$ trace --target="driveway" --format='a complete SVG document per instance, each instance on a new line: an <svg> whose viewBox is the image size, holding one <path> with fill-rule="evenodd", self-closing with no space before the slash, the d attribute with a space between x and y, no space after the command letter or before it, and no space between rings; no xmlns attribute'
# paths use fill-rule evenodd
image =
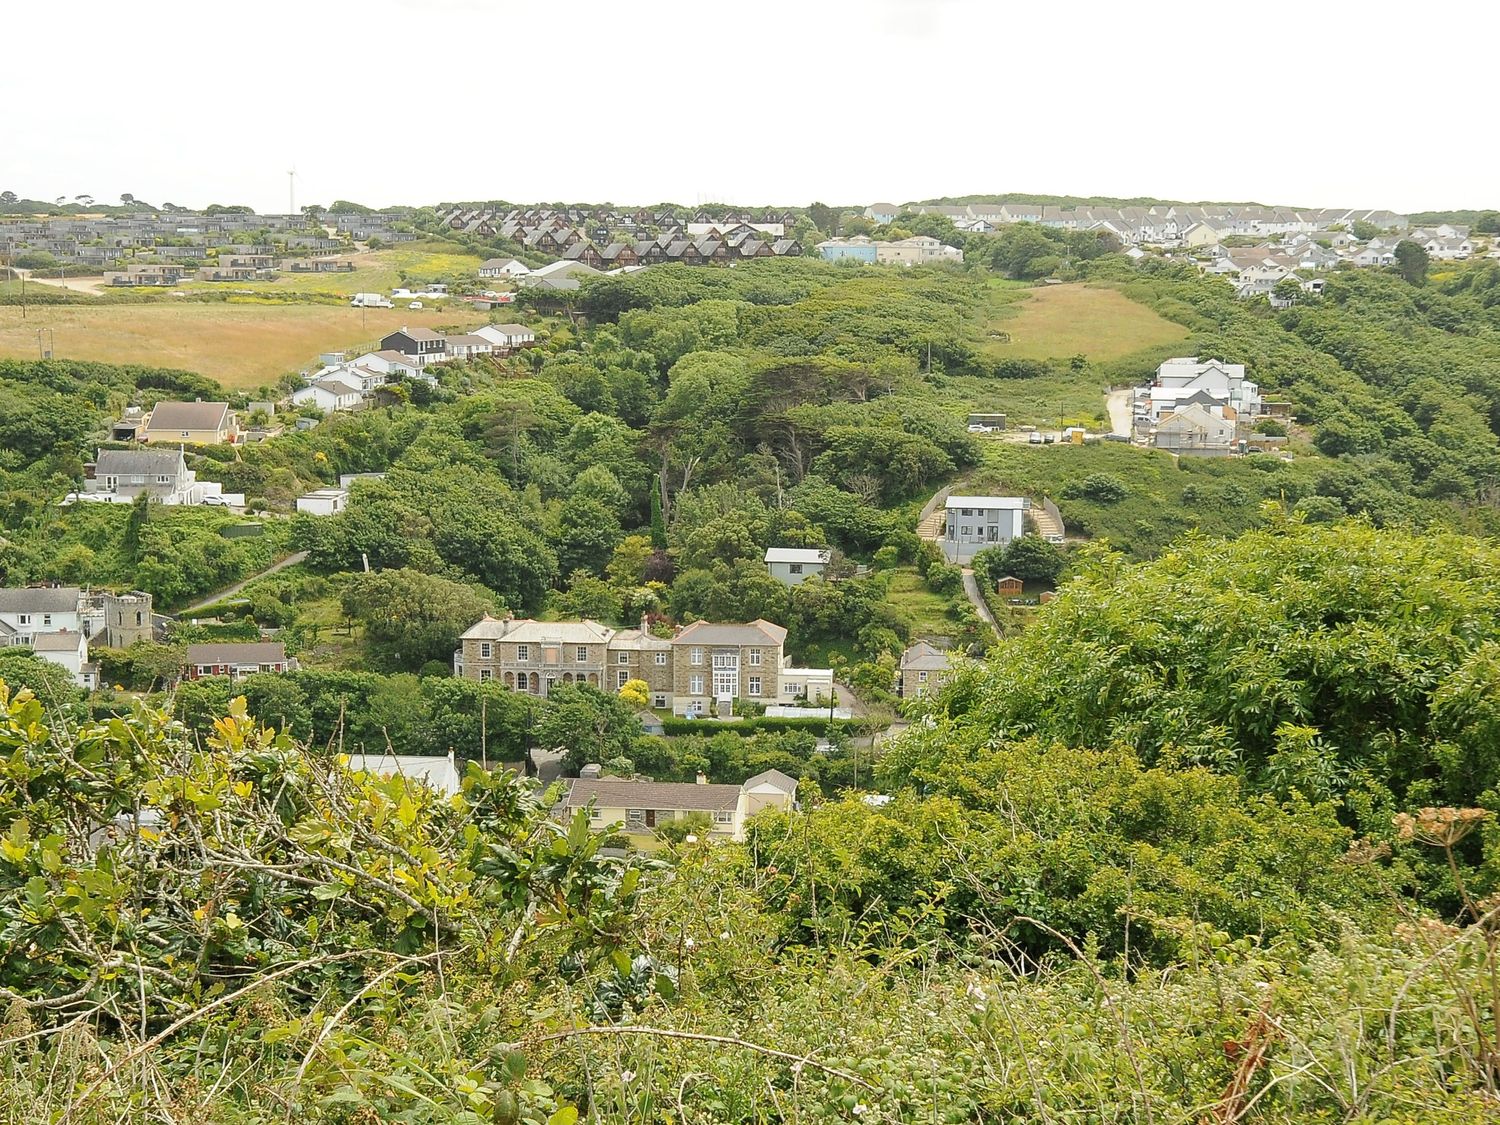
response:
<svg viewBox="0 0 1500 1125"><path fill-rule="evenodd" d="M963 588L970 601L973 605L981 619L987 623L995 633L999 637L999 628L984 598L973 569L965 567L962 571Z"/></svg>
<svg viewBox="0 0 1500 1125"><path fill-rule="evenodd" d="M274 573L302 562L307 556L307 551L299 551L280 560L260 572L221 590L176 612L177 617L183 616L203 610L223 600L237 595L252 583Z"/></svg>
<svg viewBox="0 0 1500 1125"><path fill-rule="evenodd" d="M1132 402L1133 388L1127 387L1110 391L1107 396L1107 406L1112 432L1128 436L1133 436L1133 421Z"/></svg>

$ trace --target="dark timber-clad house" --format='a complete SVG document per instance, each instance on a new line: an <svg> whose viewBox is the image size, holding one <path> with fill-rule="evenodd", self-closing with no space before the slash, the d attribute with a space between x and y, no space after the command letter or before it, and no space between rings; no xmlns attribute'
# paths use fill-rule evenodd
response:
<svg viewBox="0 0 1500 1125"><path fill-rule="evenodd" d="M396 351L419 364L441 361L447 355L444 336L425 328L403 327L381 339L380 350Z"/></svg>

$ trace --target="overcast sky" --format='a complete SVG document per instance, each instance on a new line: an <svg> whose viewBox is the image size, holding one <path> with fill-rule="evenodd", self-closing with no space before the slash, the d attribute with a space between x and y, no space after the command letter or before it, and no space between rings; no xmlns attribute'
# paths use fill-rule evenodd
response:
<svg viewBox="0 0 1500 1125"><path fill-rule="evenodd" d="M124 191L156 204L247 203L261 211L286 210L289 169L295 168L297 206L345 198L373 205L485 199L762 204L859 203L1012 191L1402 209L1500 207L1500 147L1494 139L1497 8L1491 3L1308 0L1300 4L1017 2L1010 0L252 0L74 1L62 7L8 0L0 25L0 188L40 199L85 193L112 202Z"/></svg>

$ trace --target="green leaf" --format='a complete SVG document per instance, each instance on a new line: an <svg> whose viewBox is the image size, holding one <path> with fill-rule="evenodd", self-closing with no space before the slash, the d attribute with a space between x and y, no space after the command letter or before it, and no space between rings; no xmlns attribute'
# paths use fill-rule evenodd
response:
<svg viewBox="0 0 1500 1125"><path fill-rule="evenodd" d="M546 1125L575 1125L579 1116L579 1110L573 1106L568 1106L559 1109L549 1116Z"/></svg>

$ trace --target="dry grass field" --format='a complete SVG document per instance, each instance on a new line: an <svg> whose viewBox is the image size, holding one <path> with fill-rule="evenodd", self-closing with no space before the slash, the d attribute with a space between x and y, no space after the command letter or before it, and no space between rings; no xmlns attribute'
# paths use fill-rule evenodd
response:
<svg viewBox="0 0 1500 1125"><path fill-rule="evenodd" d="M31 306L24 321L17 305L0 306L0 357L38 358L40 330L45 330L41 341L54 347L56 357L184 369L209 376L231 389L253 389L314 363L319 353L374 345L382 335L406 324L437 329L475 326L484 321L458 302L439 310L377 309L364 310L329 305L211 304L166 301L116 306Z"/></svg>
<svg viewBox="0 0 1500 1125"><path fill-rule="evenodd" d="M183 290L211 292L227 289L244 289L269 292L289 292L346 296L361 292L387 293L403 284L402 273L409 288L423 283L461 275L473 275L481 261L478 256L456 251L454 247L436 243L414 242L377 250L351 254L356 268L353 272L320 274L285 273L272 280L241 283L187 281L175 287Z"/></svg>
<svg viewBox="0 0 1500 1125"><path fill-rule="evenodd" d="M1035 360L1065 358L1082 353L1095 363L1107 362L1145 349L1184 340L1188 335L1187 329L1162 318L1157 313L1110 288L1094 288L1081 284L1067 284L1024 289L996 288L991 318L985 324L985 333L1000 332L1009 334L1009 343L993 338L985 340L984 349L993 356Z"/></svg>

